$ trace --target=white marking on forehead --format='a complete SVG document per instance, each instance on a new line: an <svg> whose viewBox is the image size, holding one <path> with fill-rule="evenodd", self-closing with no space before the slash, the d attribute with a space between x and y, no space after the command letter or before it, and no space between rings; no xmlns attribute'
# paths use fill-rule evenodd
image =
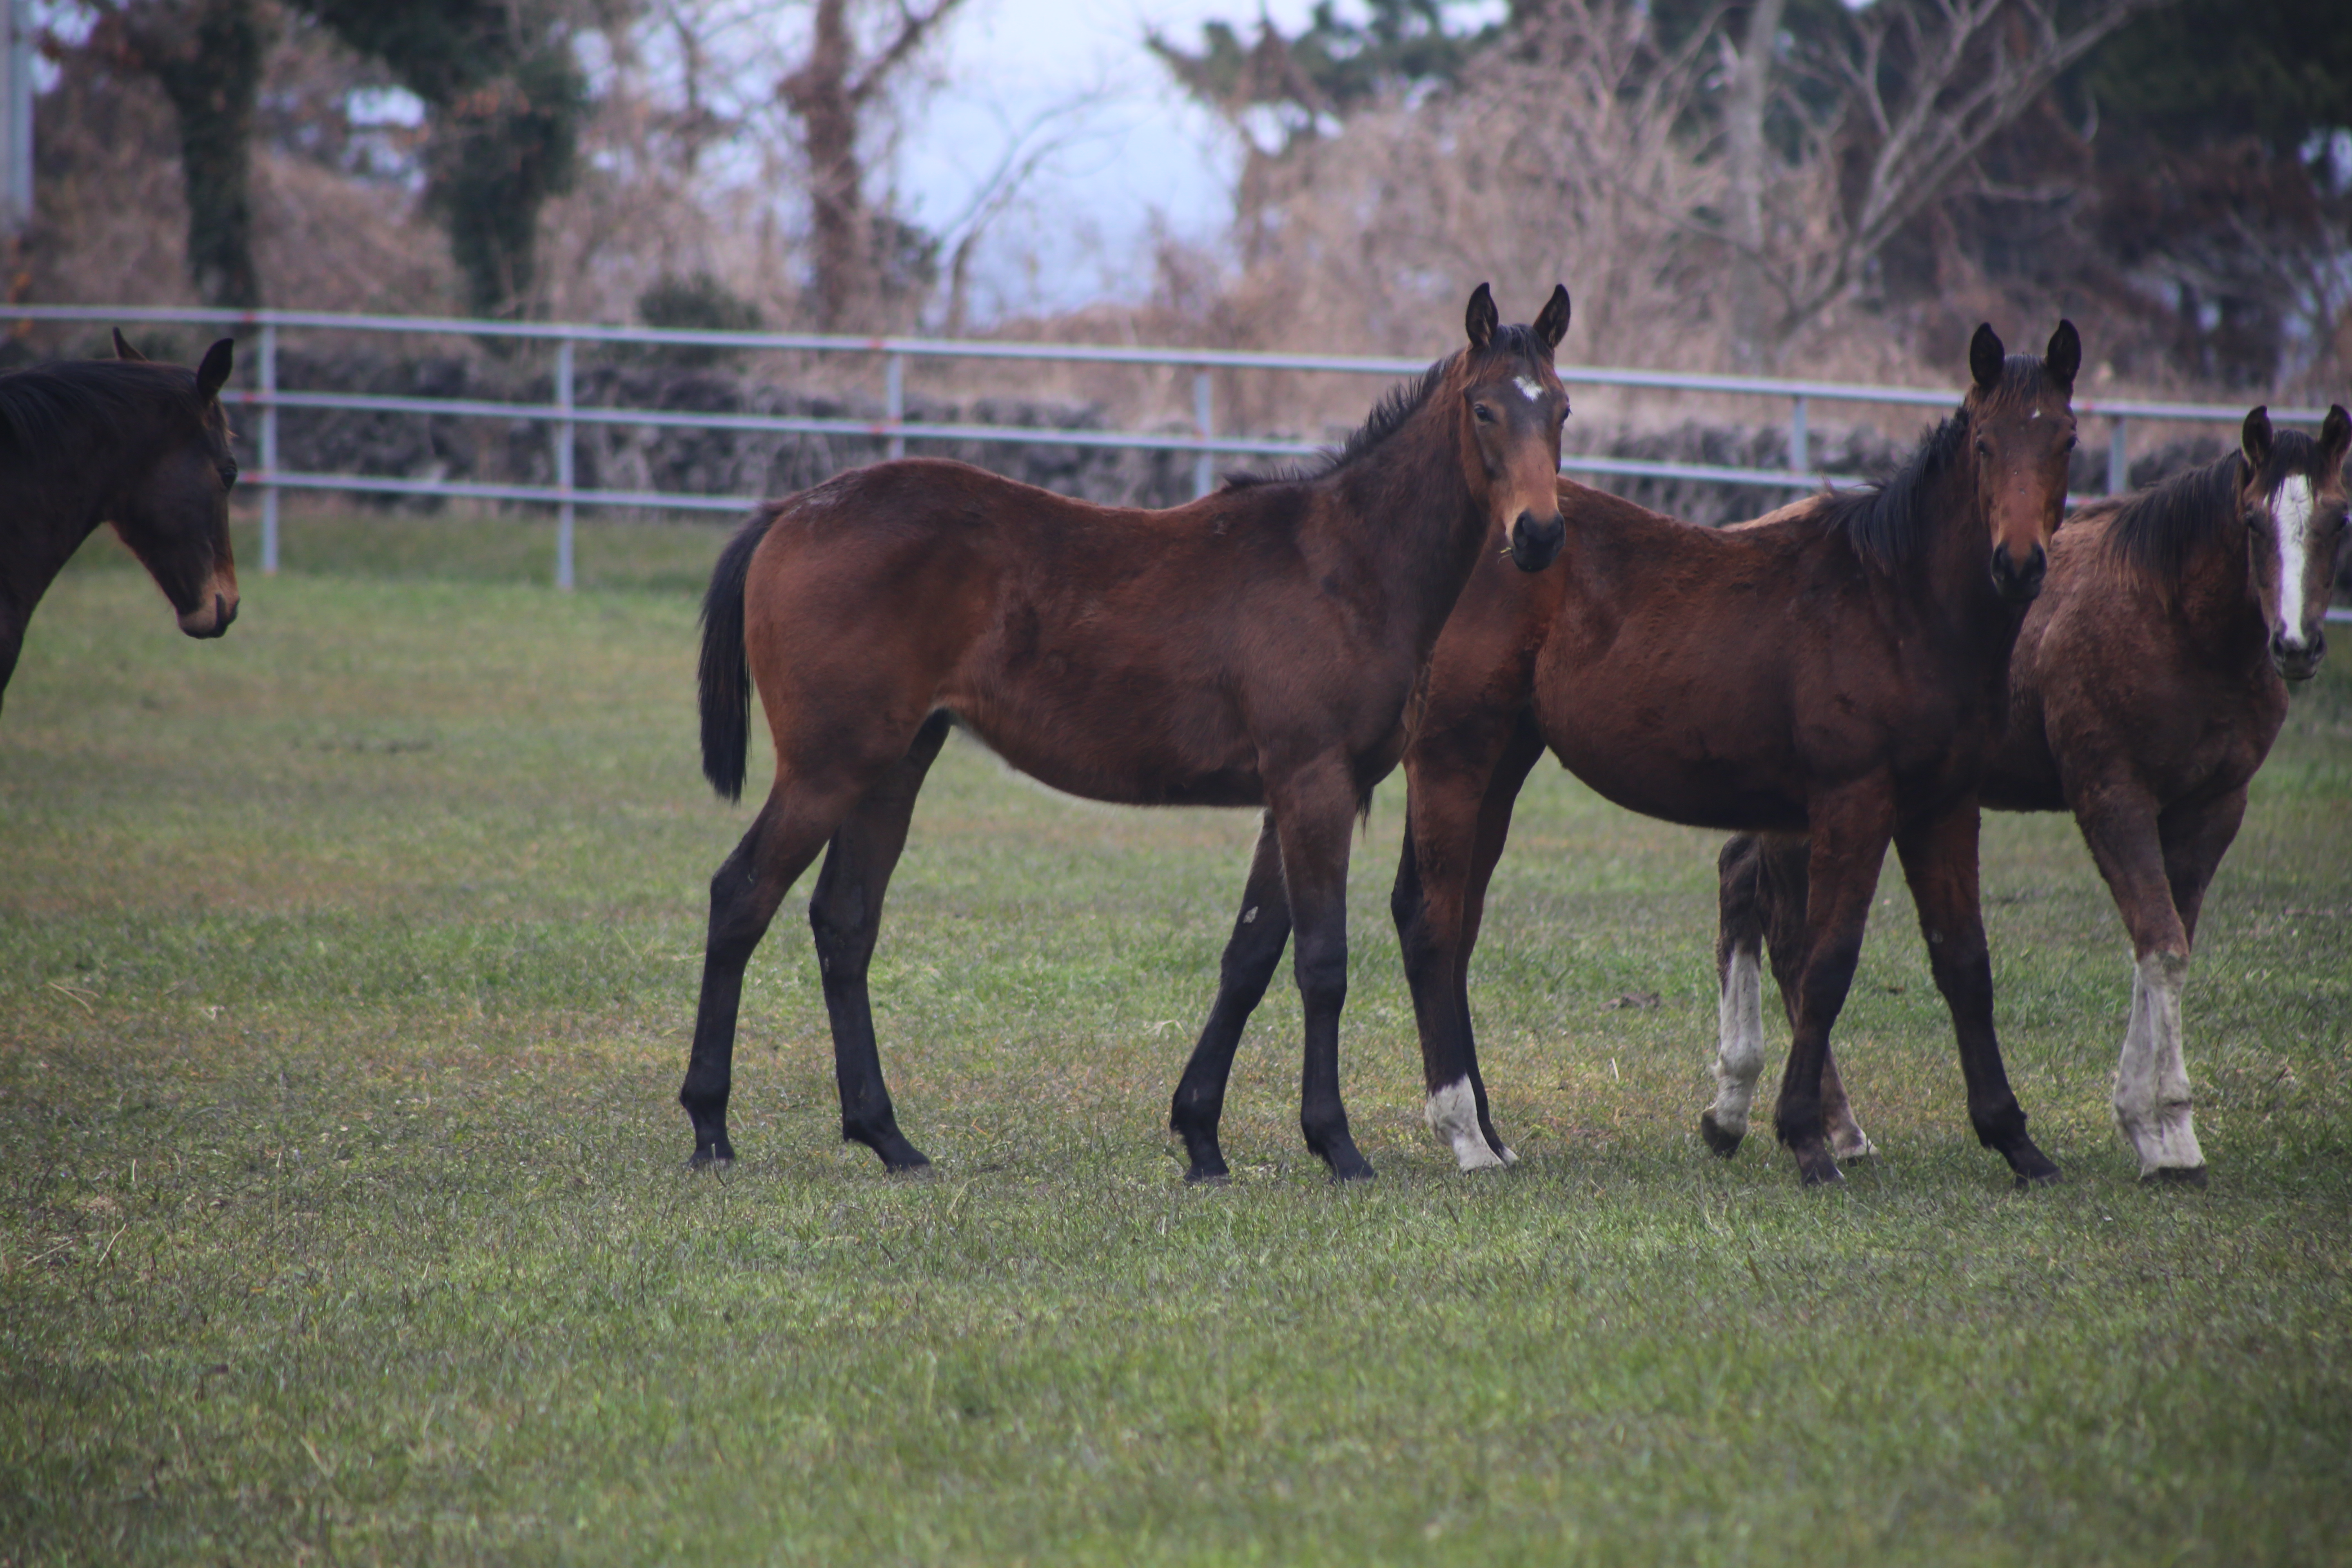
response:
<svg viewBox="0 0 2352 1568"><path fill-rule="evenodd" d="M2034 407L2029 414L2029 420L2038 420L2040 416L2040 411L2038 407Z"/></svg>
<svg viewBox="0 0 2352 1568"><path fill-rule="evenodd" d="M1529 401L1539 401L1544 392L1539 383L1530 376L1522 375L1515 378L1514 384Z"/></svg>
<svg viewBox="0 0 2352 1568"><path fill-rule="evenodd" d="M2273 512L2276 525L2279 584L2276 631L2287 647L2298 650L2305 646L2303 595L2315 501L2307 478L2295 474L2284 481L2273 497Z"/></svg>

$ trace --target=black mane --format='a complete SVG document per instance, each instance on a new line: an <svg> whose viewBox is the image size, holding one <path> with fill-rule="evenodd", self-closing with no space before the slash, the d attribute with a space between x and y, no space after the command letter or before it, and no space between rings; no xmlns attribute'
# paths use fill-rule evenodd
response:
<svg viewBox="0 0 2352 1568"><path fill-rule="evenodd" d="M1907 561L1919 548L1929 531L1921 516L1921 495L1927 486L1948 470L1966 451L1972 426L1965 402L1926 435L1896 471L1882 482L1832 492L1816 516L1829 525L1842 527L1856 554L1881 570L1891 570ZM2007 356L1999 385L1982 395L1987 404L2011 399L2030 400L2040 396L2045 377L2042 358L2021 354Z"/></svg>
<svg viewBox="0 0 2352 1568"><path fill-rule="evenodd" d="M2179 579L2200 552L2225 542L2239 519L2239 495L2252 477L2266 493L2273 491L2293 474L2316 475L2322 466L2321 448L2310 436L2297 430L2274 431L2271 451L2261 475L2250 477L2243 454L2235 448L2208 465L2169 477L2123 500L2115 511L2104 542L2111 561L2164 584Z"/></svg>
<svg viewBox="0 0 2352 1568"><path fill-rule="evenodd" d="M1235 489L1276 483L1303 482L1321 479L1362 458L1400 428L1430 400L1445 378L1446 371L1465 350L1434 362L1418 379L1396 384L1381 397L1365 422L1339 446L1299 464L1276 469L1234 471L1225 477L1223 489ZM1530 329L1521 324L1497 326L1486 353L1510 354L1524 360L1541 362L1550 357Z"/></svg>
<svg viewBox="0 0 2352 1568"><path fill-rule="evenodd" d="M1829 492L1815 515L1824 526L1842 529L1855 553L1881 570L1892 570L1912 557L1927 531L1921 519L1921 495L1930 482L1949 468L1965 449L1971 426L1966 408L1955 411L1928 432L1893 475L1880 482Z"/></svg>
<svg viewBox="0 0 2352 1568"><path fill-rule="evenodd" d="M138 361L75 360L0 374L0 451L24 462L39 462L61 454L77 431L121 441L137 417L176 405L195 413L195 374L187 367Z"/></svg>
<svg viewBox="0 0 2352 1568"><path fill-rule="evenodd" d="M2209 465L2178 473L2124 499L2116 508L2103 543L2112 561L2162 583L2175 581L2197 554L2220 538L2236 515L2239 492L2246 476L2242 455L2234 448ZM2276 439L2300 438L2294 433L2281 433Z"/></svg>

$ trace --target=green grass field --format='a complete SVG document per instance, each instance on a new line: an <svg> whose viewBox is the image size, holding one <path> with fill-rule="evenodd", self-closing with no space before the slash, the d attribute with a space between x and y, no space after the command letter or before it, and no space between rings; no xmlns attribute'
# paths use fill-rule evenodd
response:
<svg viewBox="0 0 2352 1568"><path fill-rule="evenodd" d="M1473 983L1498 1122L1526 1157L1515 1171L1464 1178L1422 1128L1414 1038L1385 909L1402 790L1384 785L1357 860L1344 1083L1375 1184L1336 1190L1297 1140L1296 994L1279 986L1243 1048L1226 1123L1231 1188L1187 1191L1161 1119L1211 985L1255 826L1248 813L1122 811L1055 797L957 740L933 773L885 922L873 993L900 1121L937 1168L904 1180L837 1141L828 1034L797 899L756 962L738 1061L732 1172L688 1178L681 1075L708 877L750 815L711 799L693 752L694 598L718 529L587 528L578 595L544 588L544 527L292 521L283 576L249 579L239 624L217 644L183 639L152 585L100 539L42 605L0 723L0 1563L2352 1563L2352 649L2301 696L2209 905L2187 1005L2210 1190L2143 1190L2105 1107L2130 981L2121 927L2066 821L1993 819L1984 873L2011 1072L2065 1185L2023 1194L1968 1133L1948 1026L1891 869L1840 1043L1863 1121L1886 1153L1836 1193L1805 1192L1767 1138L1720 1163L1697 1143L1713 1032L1713 839L1622 815L1547 767L1528 788Z"/></svg>

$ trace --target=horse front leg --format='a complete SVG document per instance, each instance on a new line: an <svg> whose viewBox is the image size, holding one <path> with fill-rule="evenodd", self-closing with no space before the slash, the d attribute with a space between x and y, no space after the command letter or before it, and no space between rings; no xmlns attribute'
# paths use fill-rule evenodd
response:
<svg viewBox="0 0 2352 1568"><path fill-rule="evenodd" d="M1305 1016L1300 1124L1308 1149L1325 1161L1337 1180L1370 1180L1374 1173L1352 1142L1339 1088L1338 1065L1339 1026L1347 990L1346 881L1355 795L1353 781L1343 759L1318 759L1276 784L1268 780L1268 803L1279 842L1283 882L1296 934L1294 966Z"/></svg>
<svg viewBox="0 0 2352 1568"><path fill-rule="evenodd" d="M2189 928L2175 902L2156 803L2134 783L2122 782L2081 789L2074 804L2077 822L2133 942L2135 961L2132 998L2112 1097L2116 1122L2138 1158L2140 1179L2200 1184L2205 1180L2205 1163L2193 1128L2193 1101L2182 1048L2179 1002L2191 947Z"/></svg>
<svg viewBox="0 0 2352 1568"><path fill-rule="evenodd" d="M808 910L834 1041L843 1140L866 1145L893 1171L920 1169L930 1162L901 1134L880 1065L870 1005L868 972L887 885L903 849L919 791L949 731L949 716L940 712L926 721L905 756L867 790L834 835Z"/></svg>
<svg viewBox="0 0 2352 1568"><path fill-rule="evenodd" d="M1477 1060L1467 998L1466 972L1482 918L1484 894L1506 842L1515 795L1542 749L1531 719L1491 735L1449 735L1443 747L1427 743L1408 761L1408 821L1391 905L1400 942L1423 1058L1426 1121L1435 1138L1452 1151L1464 1172L1515 1163L1517 1156L1496 1132ZM1487 742L1510 736L1498 752Z"/></svg>
<svg viewBox="0 0 2352 1568"><path fill-rule="evenodd" d="M1935 981L1946 1000L1955 1026L1972 1125L1981 1143L2004 1156L2021 1185L2057 1182L2060 1169L2026 1135L2027 1118L2008 1082L1995 1027L1990 963L1982 926L1979 880L1979 814L1973 796L1953 810L1899 834L1895 843L1915 901Z"/></svg>
<svg viewBox="0 0 2352 1568"><path fill-rule="evenodd" d="M2118 1073L2118 1101L2127 1071L2136 1067L2137 1097L2157 1106L2153 1162L2143 1150L2142 1179L2202 1186L2207 1181L2206 1166L2194 1131L2191 1086L2185 1067L2185 1031L2179 1006L2203 897L2242 821L2247 795L2242 787L2216 800L2168 810L2157 819L2167 879L2183 940L2184 956L2178 967L2163 962L2136 963L2134 1012L2144 1045L2139 1063L2133 1062L2128 1029L2125 1058Z"/></svg>
<svg viewBox="0 0 2352 1568"><path fill-rule="evenodd" d="M1892 789L1886 781L1871 778L1811 803L1804 955L1796 977L1791 1043L1775 1111L1775 1135L1792 1152L1805 1184L1832 1184L1843 1179L1825 1137L1823 1083L1830 1034L1850 989L1893 822Z"/></svg>
<svg viewBox="0 0 2352 1568"><path fill-rule="evenodd" d="M1263 816L1241 906L1221 961L1219 990L1172 1099L1169 1125L1187 1144L1187 1181L1222 1183L1229 1176L1218 1138L1223 1102L1234 1055L1247 1020L1264 995L1288 940L1292 921L1282 880L1281 847L1272 816Z"/></svg>

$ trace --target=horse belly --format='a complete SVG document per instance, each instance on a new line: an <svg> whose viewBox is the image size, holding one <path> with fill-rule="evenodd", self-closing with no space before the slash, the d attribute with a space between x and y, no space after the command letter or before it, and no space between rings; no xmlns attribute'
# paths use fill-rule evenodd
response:
<svg viewBox="0 0 2352 1568"><path fill-rule="evenodd" d="M979 682L944 693L942 704L1007 763L1053 788L1085 798L1129 805L1255 805L1264 799L1253 746L1212 689L1179 689L1160 682L1119 680L1114 672L1064 668L1045 672L1037 679Z"/></svg>
<svg viewBox="0 0 2352 1568"><path fill-rule="evenodd" d="M1638 813L1694 826L1727 831L1802 830L1806 821L1803 794L1790 779L1779 748L1767 743L1739 749L1725 745L1733 735L1665 721L1625 727L1571 721L1558 727L1547 720L1544 732L1562 763L1584 784L1613 803Z"/></svg>
<svg viewBox="0 0 2352 1568"><path fill-rule="evenodd" d="M1609 647L1570 652L1556 642L1538 679L1538 715L1543 735L1563 764L1597 793L1627 809L1690 826L1732 831L1802 830L1805 793L1794 757L1785 700L1769 682L1754 679L1757 664L1746 663L1747 681L1718 667L1710 652L1695 665L1685 640L1660 637L1633 640L1621 633ZM1639 649L1662 649L1658 657L1644 657Z"/></svg>

